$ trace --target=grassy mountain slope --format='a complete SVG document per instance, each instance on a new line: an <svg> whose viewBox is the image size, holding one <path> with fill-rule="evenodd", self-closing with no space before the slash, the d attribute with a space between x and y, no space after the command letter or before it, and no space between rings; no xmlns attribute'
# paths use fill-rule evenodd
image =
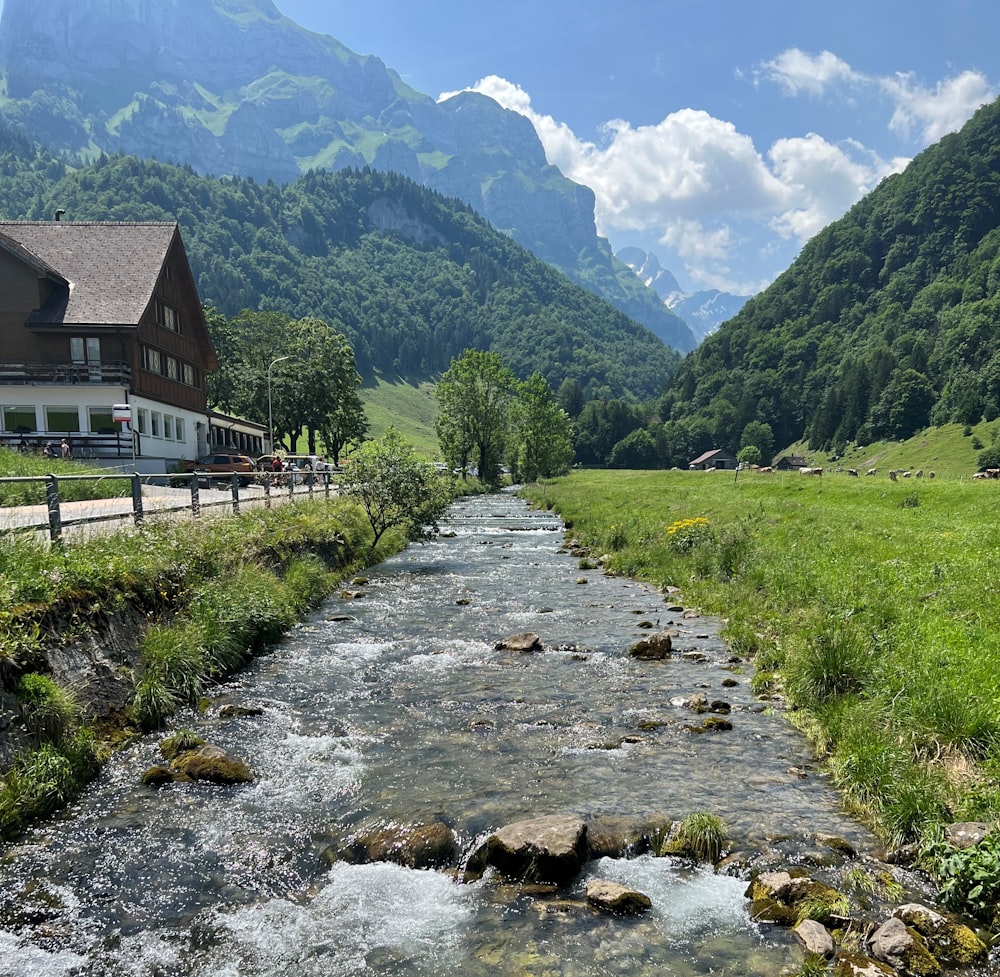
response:
<svg viewBox="0 0 1000 977"><path fill-rule="evenodd" d="M888 178L840 219L812 239L789 269L682 363L662 402L662 415L707 427L716 443L738 449L743 428L752 420L770 423L779 446L805 439L812 447L841 451L847 444L906 438L929 424L972 423L1000 416L1000 218L1000 102L982 108L964 128L921 153L902 174Z"/></svg>

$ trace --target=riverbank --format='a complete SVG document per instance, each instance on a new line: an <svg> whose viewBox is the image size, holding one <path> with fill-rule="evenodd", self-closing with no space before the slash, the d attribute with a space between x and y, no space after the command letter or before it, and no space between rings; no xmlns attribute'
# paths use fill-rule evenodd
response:
<svg viewBox="0 0 1000 977"><path fill-rule="evenodd" d="M826 762L849 808L873 826L891 847L933 843L946 823L972 820L994 829L1000 816L1000 712L1000 606L991 594L1000 569L1000 531L990 513L996 503L994 486L970 481L896 482L828 474L820 478L783 474L586 471L524 490L532 503L556 510L586 547L606 555L609 571L683 589L686 601L727 619L726 638L734 652L755 662L754 690L761 696L781 696ZM958 869L971 877L952 885L958 902L976 886L971 878L977 870L995 895L1000 874L998 857L975 849Z"/></svg>
<svg viewBox="0 0 1000 977"><path fill-rule="evenodd" d="M145 729L154 728L179 707L196 703L207 686L235 670L282 635L301 614L362 568L405 546L405 534L389 531L374 551L365 513L353 502L335 500L247 512L228 519L184 523L162 522L52 549L27 539L6 538L0 545L0 765L5 775L0 791L0 837L7 838L71 800L94 775L113 748Z"/></svg>

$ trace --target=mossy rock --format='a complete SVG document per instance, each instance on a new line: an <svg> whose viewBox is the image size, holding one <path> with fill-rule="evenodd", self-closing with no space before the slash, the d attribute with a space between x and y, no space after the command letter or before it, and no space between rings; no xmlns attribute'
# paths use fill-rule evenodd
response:
<svg viewBox="0 0 1000 977"><path fill-rule="evenodd" d="M146 770L142 776L141 782L144 786L159 787L163 786L174 781L174 774L168 767L161 765L154 765Z"/></svg>
<svg viewBox="0 0 1000 977"><path fill-rule="evenodd" d="M952 966L968 966L985 958L989 949L972 929L927 907L914 903L898 907L894 914L922 937L935 957L945 964Z"/></svg>
<svg viewBox="0 0 1000 977"><path fill-rule="evenodd" d="M249 782L254 779L254 775L244 761L232 756L220 748L210 745L206 745L198 749L181 754L171 762L171 769L175 774L187 777L194 781L203 781L220 785L229 785Z"/></svg>
<svg viewBox="0 0 1000 977"><path fill-rule="evenodd" d="M161 741L159 745L160 751L165 760L172 761L181 754L188 751L197 750L207 742L189 730L184 729L172 734Z"/></svg>

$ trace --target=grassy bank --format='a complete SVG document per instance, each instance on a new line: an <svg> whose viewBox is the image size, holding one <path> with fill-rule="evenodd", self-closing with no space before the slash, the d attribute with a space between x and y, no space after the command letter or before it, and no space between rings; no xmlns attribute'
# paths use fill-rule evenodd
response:
<svg viewBox="0 0 1000 977"><path fill-rule="evenodd" d="M0 540L0 694L26 744L0 784L0 837L10 837L72 798L97 770L109 747L108 734L117 739L156 726L179 707L196 703L208 687L283 634L305 610L328 594L339 580L406 543L402 533L388 532L375 552L370 549L371 531L363 512L353 502L309 502L253 511L231 518L198 522L153 524L55 548L13 538ZM111 726L69 688L51 680L48 650L100 627L116 615L147 622L136 635L123 704Z"/></svg>
<svg viewBox="0 0 1000 977"><path fill-rule="evenodd" d="M572 533L598 553L608 553L613 571L680 588L687 602L729 619L725 633L734 651L755 664L754 687L761 695L783 694L829 766L851 810L871 822L889 844L932 838L940 823L965 819L995 822L1000 814L1000 636L1000 532L995 515L1000 484L940 479L892 483L883 477L769 475L719 473L587 471L525 491L536 504L552 507L572 526Z"/></svg>

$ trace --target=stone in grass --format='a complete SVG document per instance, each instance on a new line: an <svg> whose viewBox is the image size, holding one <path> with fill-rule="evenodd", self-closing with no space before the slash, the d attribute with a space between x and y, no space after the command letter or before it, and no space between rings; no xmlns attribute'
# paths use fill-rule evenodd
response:
<svg viewBox="0 0 1000 977"><path fill-rule="evenodd" d="M586 898L589 905L603 912L618 915L640 915L650 910L653 905L650 897L638 891L608 880L595 879L588 882L586 888Z"/></svg>

